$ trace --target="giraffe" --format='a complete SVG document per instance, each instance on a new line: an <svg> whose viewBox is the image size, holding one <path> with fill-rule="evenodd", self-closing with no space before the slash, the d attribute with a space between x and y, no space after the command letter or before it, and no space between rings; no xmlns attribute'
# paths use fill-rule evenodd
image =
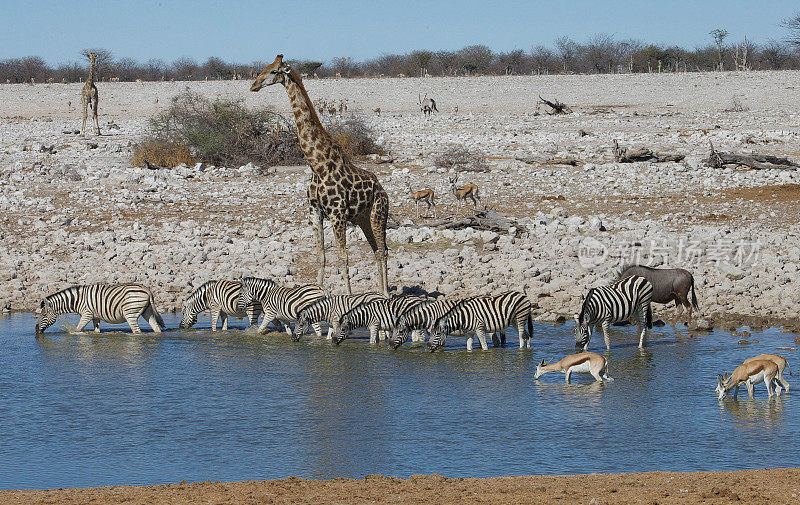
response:
<svg viewBox="0 0 800 505"><path fill-rule="evenodd" d="M325 255L323 225L325 217L330 219L337 244L342 273L348 294L352 294L350 282L348 255L346 245L347 224L352 223L360 227L375 256L379 277L380 288L384 296L388 294L386 227L389 206L387 194L374 173L354 166L323 127L298 74L284 60L280 53L255 79L250 90L256 92L267 86L280 83L285 87L290 100L297 127L299 144L312 171L312 175L307 192L310 208L310 219L316 235L318 262L317 284L322 286L326 261Z"/></svg>
<svg viewBox="0 0 800 505"><path fill-rule="evenodd" d="M88 109L92 109L92 119L94 123L95 134L100 135L98 119L98 92L94 82L94 73L97 54L93 53L89 53L90 65L89 74L81 93L83 110L83 120L81 130L81 135L85 137L85 133Z"/></svg>

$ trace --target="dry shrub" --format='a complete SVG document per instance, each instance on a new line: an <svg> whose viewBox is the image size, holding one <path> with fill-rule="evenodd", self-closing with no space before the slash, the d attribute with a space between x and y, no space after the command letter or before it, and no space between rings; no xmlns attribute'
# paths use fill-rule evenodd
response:
<svg viewBox="0 0 800 505"><path fill-rule="evenodd" d="M327 130L331 136L342 148L345 154L351 157L362 157L370 154L385 155L387 151L375 141L375 132L367 125L363 119L357 116L352 116L344 121L328 124Z"/></svg>
<svg viewBox="0 0 800 505"><path fill-rule="evenodd" d="M484 172L489 170L486 156L483 152L476 150L471 150L460 144L451 144L440 154L435 157L434 162L437 167L449 169L454 169L458 171L463 171Z"/></svg>
<svg viewBox="0 0 800 505"><path fill-rule="evenodd" d="M170 141L152 138L149 138L133 146L133 155L131 161L133 166L144 167L146 161L153 165L172 168L182 163L192 167L197 161L195 157L191 154L189 147L182 143L175 141Z"/></svg>
<svg viewBox="0 0 800 505"><path fill-rule="evenodd" d="M248 109L241 100L211 100L188 90L173 98L171 105L150 120L151 135L158 140L188 146L194 156L200 161L218 166L240 166L250 162L264 166L279 164L301 164L303 160L294 124L278 113L268 109Z"/></svg>

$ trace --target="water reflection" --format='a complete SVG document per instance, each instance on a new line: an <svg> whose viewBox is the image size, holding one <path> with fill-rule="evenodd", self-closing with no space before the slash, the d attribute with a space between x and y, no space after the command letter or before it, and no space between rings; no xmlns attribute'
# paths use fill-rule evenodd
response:
<svg viewBox="0 0 800 505"><path fill-rule="evenodd" d="M716 469L765 466L751 457L754 451L770 450L769 466L798 466L800 459L795 442L800 435L800 424L785 421L800 414L788 395L768 401L762 387L754 400L715 400L715 373L747 358L789 344L792 336L768 331L757 334L759 342L745 349L730 345L730 335L721 331L698 337L660 327L643 351L636 347L635 328L615 328L609 359L611 383L597 383L590 375L576 374L568 385L561 374L552 373L534 381L535 364L542 358L560 358L573 351L572 325L536 325L532 349L519 349L511 336L506 348L467 352L463 340L451 339L443 352L428 353L423 345L410 343L393 352L382 342L372 346L362 332L337 347L324 338L308 337L297 344L281 332L260 336L254 330L219 332L197 329L136 336L115 330L77 335L50 332L34 339L30 314L0 318L0 461L0 488L79 486L211 479L222 480L288 477L359 477L373 472L399 476L434 472L457 476L487 476L508 474ZM601 340L592 342L591 351L606 353ZM166 315L167 325L177 327L177 317ZM552 444L567 437L571 444ZM546 443L548 455L539 450Z"/></svg>
<svg viewBox="0 0 800 505"><path fill-rule="evenodd" d="M719 401L720 410L730 415L733 419L736 427L741 428L760 430L770 430L780 427L784 421L785 415L784 395L770 398L766 396L766 391L756 392L753 399L741 399L735 400L729 396ZM763 397L759 398L759 393L763 393Z"/></svg>

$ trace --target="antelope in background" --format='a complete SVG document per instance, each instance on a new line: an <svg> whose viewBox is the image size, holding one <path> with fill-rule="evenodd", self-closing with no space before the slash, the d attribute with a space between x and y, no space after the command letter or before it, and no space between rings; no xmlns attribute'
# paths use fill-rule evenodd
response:
<svg viewBox="0 0 800 505"><path fill-rule="evenodd" d="M427 98L427 92L426 94L424 100L420 94L418 97L418 103L424 115L429 117L433 111L439 112L435 101L431 98Z"/></svg>
<svg viewBox="0 0 800 505"><path fill-rule="evenodd" d="M348 109L347 100L342 98L339 102L339 108L338 110L340 114L346 113Z"/></svg>
<svg viewBox="0 0 800 505"><path fill-rule="evenodd" d="M477 206L477 199L480 199L477 185L470 183L457 188L456 184L458 179L458 172L454 177L449 177L449 181L452 194L455 196L457 203L457 212L460 212L462 202L469 198L472 200L473 206Z"/></svg>
<svg viewBox="0 0 800 505"><path fill-rule="evenodd" d="M436 208L435 195L433 190L429 188L423 189L418 191L414 191L411 186L410 182L406 182L412 200L414 201L416 209L417 218L420 218L419 206L421 202L427 203L426 213L433 207L433 217L436 218Z"/></svg>
<svg viewBox="0 0 800 505"><path fill-rule="evenodd" d="M381 109L382 108L378 107L373 110L373 112L378 116L382 115L381 114Z"/></svg>
<svg viewBox="0 0 800 505"><path fill-rule="evenodd" d="M568 355L556 363L547 364L544 359L536 366L535 379L548 372L559 371L565 374L565 379L566 383L570 383L570 378L572 373L590 373L598 382L611 381L614 379L608 376L608 366L606 358L600 354L589 352Z"/></svg>
<svg viewBox="0 0 800 505"><path fill-rule="evenodd" d="M715 391L721 401L729 390L734 389L734 399L737 398L739 384L744 383L748 390L749 398L753 398L754 385L763 382L766 386L769 398L773 396L773 383L778 373L778 366L772 360L753 360L741 364L729 376L726 371L723 375L717 375L718 385Z"/></svg>

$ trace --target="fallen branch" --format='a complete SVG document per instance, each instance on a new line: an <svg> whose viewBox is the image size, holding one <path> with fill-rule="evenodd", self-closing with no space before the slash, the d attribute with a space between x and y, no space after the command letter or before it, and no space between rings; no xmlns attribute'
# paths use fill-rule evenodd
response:
<svg viewBox="0 0 800 505"><path fill-rule="evenodd" d="M511 219L504 217L492 209L474 211L473 215L454 220L448 219L441 219L425 223L425 226L456 230L465 229L470 227L476 230L487 231L485 230L508 234L512 227L516 229L516 235L528 231L524 226Z"/></svg>
<svg viewBox="0 0 800 505"><path fill-rule="evenodd" d="M554 115L571 113L572 109L565 104L560 102L556 99L553 101L549 101L539 96L539 98L543 104L547 105L553 110L548 114Z"/></svg>
<svg viewBox="0 0 800 505"><path fill-rule="evenodd" d="M562 165L578 166L579 161L573 158L541 158L529 157L525 158L521 157L516 157L515 160L531 165L534 164Z"/></svg>
<svg viewBox="0 0 800 505"><path fill-rule="evenodd" d="M657 162L678 162L684 159L685 156L680 154L663 154L657 153L645 148L621 148L616 140L613 141L614 149L614 154L616 162L621 163L628 163L648 161Z"/></svg>
<svg viewBox="0 0 800 505"><path fill-rule="evenodd" d="M727 165L746 166L752 169L780 169L784 170L791 169L797 169L800 165L789 160L788 158L769 155L744 155L729 153L719 152L714 149L713 143L710 142L711 151L708 158L704 161L707 166L714 168L721 168Z"/></svg>

